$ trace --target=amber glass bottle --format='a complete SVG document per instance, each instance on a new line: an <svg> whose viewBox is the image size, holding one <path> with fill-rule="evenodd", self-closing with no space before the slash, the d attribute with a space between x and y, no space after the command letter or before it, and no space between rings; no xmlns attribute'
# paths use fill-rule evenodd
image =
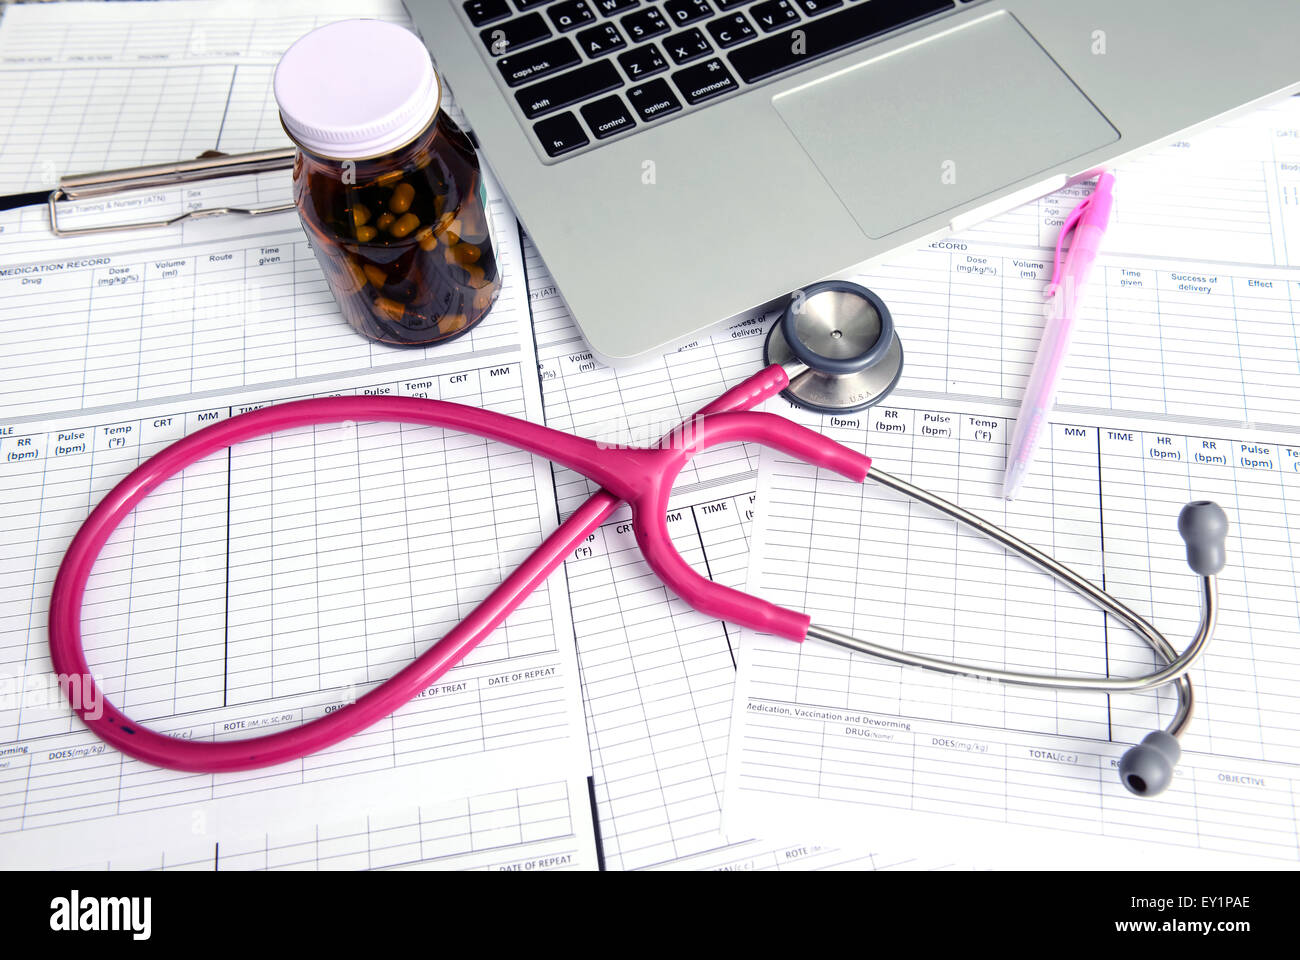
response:
<svg viewBox="0 0 1300 960"><path fill-rule="evenodd" d="M403 28L378 21L342 21L311 32L289 48L276 71L275 88L284 127L300 148L293 172L295 200L309 240L345 318L359 333L379 341L400 345L426 345L466 333L488 313L501 287L480 167L472 143L440 106L441 88L423 43ZM342 53L350 63L359 60L379 65L375 71L360 73L339 69Z"/></svg>

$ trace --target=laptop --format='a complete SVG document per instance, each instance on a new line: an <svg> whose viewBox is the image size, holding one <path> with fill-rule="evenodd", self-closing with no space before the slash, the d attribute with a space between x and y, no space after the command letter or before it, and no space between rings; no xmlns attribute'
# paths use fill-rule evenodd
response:
<svg viewBox="0 0 1300 960"><path fill-rule="evenodd" d="M730 319L775 306L804 284L853 271L869 260L958 230L1098 172L1101 167L1300 88L1300 2L1289 0L944 0L405 0L409 12L469 121L480 148L544 260L593 354L612 366L665 352Z"/></svg>

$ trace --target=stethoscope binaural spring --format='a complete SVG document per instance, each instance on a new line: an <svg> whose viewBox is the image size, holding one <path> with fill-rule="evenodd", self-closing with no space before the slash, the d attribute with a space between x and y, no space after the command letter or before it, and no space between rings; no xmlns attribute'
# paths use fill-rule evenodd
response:
<svg viewBox="0 0 1300 960"><path fill-rule="evenodd" d="M1135 795L1156 795L1170 784L1194 701L1188 674L1212 638L1217 612L1215 576L1224 566L1227 518L1217 505L1202 500L1184 506L1178 522L1190 566L1201 578L1201 621L1194 639L1181 655L1151 624L1085 578L1000 527L874 466L870 458L790 420L751 409L777 393L823 413L860 409L883 400L901 376L902 350L888 309L876 294L852 283L830 281L810 286L794 298L766 343L768 366L718 397L653 448L616 448L476 407L436 400L391 396L339 396L270 405L205 427L152 456L113 488L78 530L59 569L50 602L50 651L56 674L83 678L77 688L65 687L73 708L97 736L125 753L160 766L206 773L253 769L293 760L340 742L386 716L429 687L480 643L625 500L631 507L633 532L649 566L680 598L707 615L796 641L817 640L894 663L954 675L1053 689L1136 693L1173 683L1179 696L1173 721L1126 752L1118 766L1122 783ZM190 464L241 441L296 427L349 421L394 421L462 430L549 458L598 482L600 488L456 626L405 668L351 704L294 728L244 740L192 741L161 734L133 721L96 692L81 640L81 611L87 579L109 535L151 491ZM915 654L812 624L810 617L713 582L693 570L677 553L664 522L674 480L693 455L715 445L738 441L754 441L861 483L869 478L979 532L1043 570L1103 611L1121 620L1149 644L1166 666L1132 678L1067 676L1002 670Z"/></svg>

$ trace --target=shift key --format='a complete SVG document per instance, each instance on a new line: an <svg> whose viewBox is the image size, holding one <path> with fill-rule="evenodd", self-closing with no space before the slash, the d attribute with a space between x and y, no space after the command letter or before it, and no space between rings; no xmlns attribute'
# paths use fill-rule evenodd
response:
<svg viewBox="0 0 1300 960"><path fill-rule="evenodd" d="M621 76L609 60L602 60L530 86L516 92L515 96L526 117L531 119L622 86Z"/></svg>

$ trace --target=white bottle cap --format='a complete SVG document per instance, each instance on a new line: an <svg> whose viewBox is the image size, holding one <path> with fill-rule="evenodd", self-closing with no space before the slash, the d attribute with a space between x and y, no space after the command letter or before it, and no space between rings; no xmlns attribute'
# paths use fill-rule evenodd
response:
<svg viewBox="0 0 1300 960"><path fill-rule="evenodd" d="M353 19L328 24L301 37L282 56L274 74L274 91L283 124L290 137L308 152L328 158L360 160L387 154L415 139L430 124L440 104L440 82L424 43L414 34L401 26L377 20Z"/></svg>

